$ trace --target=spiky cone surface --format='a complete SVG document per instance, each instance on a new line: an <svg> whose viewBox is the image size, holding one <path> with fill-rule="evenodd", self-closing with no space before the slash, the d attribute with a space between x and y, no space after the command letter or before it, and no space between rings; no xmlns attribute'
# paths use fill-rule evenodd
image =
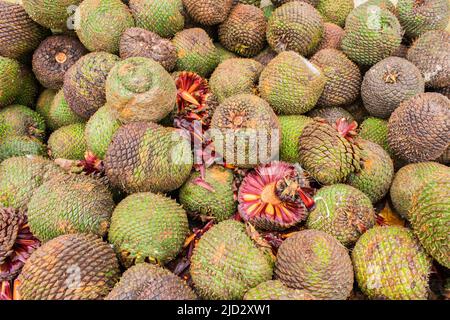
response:
<svg viewBox="0 0 450 320"><path fill-rule="evenodd" d="M336 184L321 188L314 197L316 205L314 209L309 214L307 222L307 228L323 231L333 236L344 245L348 247L354 244L362 234L375 225L375 212L369 197L361 191L351 186L343 184Z"/></svg>
<svg viewBox="0 0 450 320"><path fill-rule="evenodd" d="M64 74L79 58L88 52L78 39L74 37L62 35L54 35L56 36L51 36L42 41L38 47L34 52L32 62L33 71L40 83L46 88L55 89L55 90L60 89L63 85Z"/></svg>
<svg viewBox="0 0 450 320"><path fill-rule="evenodd" d="M7 137L16 135L34 137L39 139L43 138L45 131L45 124L43 118L35 111L25 106L19 105L11 105L0 110L0 142Z"/></svg>
<svg viewBox="0 0 450 320"><path fill-rule="evenodd" d="M346 19L345 30L345 34L342 40L341 48L348 57L355 62L361 65L372 65L391 55L400 45L402 38L402 29L395 15L388 10L375 5L371 5L367 4L354 8Z"/></svg>
<svg viewBox="0 0 450 320"><path fill-rule="evenodd" d="M324 24L324 32L322 38L322 39L316 50L318 51L324 49L340 49L341 42L345 32L344 31L341 27L335 24L326 22Z"/></svg>
<svg viewBox="0 0 450 320"><path fill-rule="evenodd" d="M258 62L252 59L230 58L221 63L214 71L209 81L209 85L213 93L218 100L219 103L223 102L225 99L238 94L246 93L250 94L255 93L260 74L264 67Z"/></svg>
<svg viewBox="0 0 450 320"><path fill-rule="evenodd" d="M150 58L161 64L169 72L175 68L177 57L176 49L170 40L161 37L156 33L140 28L129 28L122 33L120 40L119 47L120 57L123 59L134 57L143 57Z"/></svg>
<svg viewBox="0 0 450 320"><path fill-rule="evenodd" d="M388 127L388 137L389 145L396 155L410 162L416 162L431 161L440 157L448 148L450 135L450 100L446 97L438 93L428 92L416 95L412 98L401 103L399 107L393 112L389 120Z"/></svg>
<svg viewBox="0 0 450 320"><path fill-rule="evenodd" d="M218 42L217 42L213 44L215 45L217 54L219 58L219 64L223 62L228 59L235 58L239 57L234 53L228 50L224 47Z"/></svg>
<svg viewBox="0 0 450 320"><path fill-rule="evenodd" d="M40 156L22 156L20 157L12 157L0 163L0 206L17 208L24 211L35 190L43 183L57 175L64 172L53 162Z"/></svg>
<svg viewBox="0 0 450 320"><path fill-rule="evenodd" d="M170 38L183 29L185 23L185 19L182 13L183 11L183 5L182 0L167 0L163 1L159 0L129 0L129 6L136 23L136 26L156 33L160 36L166 38Z"/></svg>
<svg viewBox="0 0 450 320"><path fill-rule="evenodd" d="M314 108L309 112L306 114L311 118L316 118L316 117L324 119L329 123L335 123L340 119L344 118L351 122L355 120L350 112L349 112L345 109L341 107L318 107Z"/></svg>
<svg viewBox="0 0 450 320"><path fill-rule="evenodd" d="M162 195L150 193L136 193L129 196L120 202L114 210L111 221L111 225L108 236L109 242L113 244L116 252L123 265L129 267L135 263L149 262L164 264L173 259L182 249L185 240L189 232L187 216L183 208L174 200Z"/></svg>
<svg viewBox="0 0 450 320"><path fill-rule="evenodd" d="M286 116L279 116L278 118L280 123L281 135L281 142L279 150L279 155L281 160L291 163L299 163L299 152L298 143L301 135L304 128L308 123L312 121L312 118L306 116L300 115L288 115Z"/></svg>
<svg viewBox="0 0 450 320"><path fill-rule="evenodd" d="M212 40L204 30L200 28L191 28L178 32L172 40L172 42L175 46L177 51L177 57L176 70L181 71L191 71L197 73L201 76L204 77L208 76L217 66L219 62L219 58L215 47Z"/></svg>
<svg viewBox="0 0 450 320"><path fill-rule="evenodd" d="M79 6L76 13L77 19L75 26L75 30L77 35L80 40L89 51L103 51L115 54L119 52L119 43L121 34L128 28L134 27L135 23L132 15L128 7L121 0L84 0Z"/></svg>
<svg viewBox="0 0 450 320"><path fill-rule="evenodd" d="M315 190L311 188L307 177L300 167L284 162L272 162L272 163L261 165L251 172L246 175L239 189L238 198L239 205L238 210L242 218L256 227L265 230L282 230L287 229L297 224L306 219L309 210L314 204L311 193Z"/></svg>
<svg viewBox="0 0 450 320"><path fill-rule="evenodd" d="M432 182L440 175L444 173L450 174L450 169L445 165L435 162L421 162L417 163L409 164L399 169L399 171L395 174L390 191L390 194L392 202L396 211L404 217L410 220L410 210L412 206L414 195L417 195L423 185Z"/></svg>
<svg viewBox="0 0 450 320"><path fill-rule="evenodd" d="M86 119L90 118L98 109L106 103L106 92L105 85L108 74L115 64L121 60L118 56L104 52L94 52L86 55L79 59L66 73L64 77L64 96L72 110L82 117Z"/></svg>
<svg viewBox="0 0 450 320"><path fill-rule="evenodd" d="M117 119L111 106L107 104L100 108L89 120L86 125L84 134L87 145L87 149L92 152L98 157L102 160L104 158L109 145L113 138L114 134L121 125L120 121Z"/></svg>
<svg viewBox="0 0 450 320"><path fill-rule="evenodd" d="M91 234L71 234L60 236L44 244L32 254L25 264L18 279L19 284L18 291L21 300L99 300L104 298L112 289L119 278L120 271L117 259L111 247L96 236Z"/></svg>
<svg viewBox="0 0 450 320"><path fill-rule="evenodd" d="M46 156L46 146L38 139L33 137L25 136L9 136L0 142L0 162L11 157L29 155L39 155Z"/></svg>
<svg viewBox="0 0 450 320"><path fill-rule="evenodd" d="M425 91L425 83L420 71L414 64L405 59L397 57L389 57L377 63L366 72L361 88L361 95L366 109L371 115L381 118L388 118L394 110L398 107L400 103L416 95Z"/></svg>
<svg viewBox="0 0 450 320"><path fill-rule="evenodd" d="M250 4L255 6L260 7L262 1L260 0L232 0L236 3Z"/></svg>
<svg viewBox="0 0 450 320"><path fill-rule="evenodd" d="M21 65L20 72L20 77L22 84L19 94L16 97L13 104L17 104L24 105L30 107L35 107L37 98L39 91L39 84L34 74L29 67L25 65Z"/></svg>
<svg viewBox="0 0 450 320"><path fill-rule="evenodd" d="M183 4L189 15L195 21L200 24L210 26L219 24L223 22L228 16L233 5L233 0L182 0Z"/></svg>
<svg viewBox="0 0 450 320"><path fill-rule="evenodd" d="M21 87L20 69L20 65L16 60L0 56L0 108L8 105L12 103L19 94L19 91Z"/></svg>
<svg viewBox="0 0 450 320"><path fill-rule="evenodd" d="M172 77L159 63L152 59L143 57L133 57L121 61L112 68L106 80L106 98L118 119L123 123L142 121L158 122L168 115L172 111L176 101L177 89L174 81Z"/></svg>
<svg viewBox="0 0 450 320"><path fill-rule="evenodd" d="M299 1L299 0L271 0L272 3L277 7L278 7L286 3L290 2ZM315 7L318 3L320 1L316 0L300 0L302 1L311 5Z"/></svg>
<svg viewBox="0 0 450 320"><path fill-rule="evenodd" d="M110 219L114 208L114 204L111 193L103 183L90 176L70 174L72 175L58 175L48 180L36 189L28 204L28 215L30 228L35 236L40 240L45 242L64 234L75 233L92 233L103 237L107 233L110 223Z"/></svg>
<svg viewBox="0 0 450 320"><path fill-rule="evenodd" d="M181 188L179 195L179 202L188 213L193 216L199 215L202 219L213 219L219 222L227 219L237 212L237 203L234 194L234 176L231 170L216 165L206 169L203 180L207 185L206 189L201 182L202 180L200 172L194 172Z"/></svg>
<svg viewBox="0 0 450 320"><path fill-rule="evenodd" d="M32 20L20 4L9 0L2 0L0 3L0 41L2 45L0 49L0 55L4 57L15 58L13 59L19 58L35 49L45 37L48 32L41 26Z"/></svg>
<svg viewBox="0 0 450 320"><path fill-rule="evenodd" d="M58 158L74 160L80 160L84 159L85 152L87 151L87 145L86 141L84 137L85 125L84 123L78 123L64 126L54 131L50 136L48 140L48 144L49 154L53 159L58 159Z"/></svg>
<svg viewBox="0 0 450 320"><path fill-rule="evenodd" d="M224 300L242 299L246 292L261 283L271 279L273 272L273 259L268 252L257 246L255 242L247 235L245 224L234 220L226 220L214 226L204 234L195 247L191 260L190 271L195 288L201 297L205 299Z"/></svg>
<svg viewBox="0 0 450 320"><path fill-rule="evenodd" d="M165 192L172 191L180 187L189 178L193 162L190 142L183 137L181 131L173 128L167 128L148 122L135 122L120 127L116 132L108 148L105 158L105 171L112 185L121 189L127 193L144 192L150 191L155 192Z"/></svg>
<svg viewBox="0 0 450 320"><path fill-rule="evenodd" d="M219 39L221 44L229 50L236 53L241 56L248 57L252 57L259 53L264 47L266 43L266 33L267 23L262 10L252 5L246 4L237 4L231 11L228 17L219 27Z"/></svg>
<svg viewBox="0 0 450 320"><path fill-rule="evenodd" d="M279 52L292 50L303 56L307 56L311 55L319 44L322 38L324 30L324 26L322 17L316 9L308 3L300 1L293 1L285 4L275 10L268 21L266 38L269 44L275 51Z"/></svg>
<svg viewBox="0 0 450 320"><path fill-rule="evenodd" d="M369 117L363 121L359 127L359 137L365 140L372 141L380 146L391 156L393 155L393 151L390 148L388 142L388 121L383 119L373 117Z"/></svg>
<svg viewBox="0 0 450 320"><path fill-rule="evenodd" d="M119 281L104 300L196 300L197 298L195 294L189 286L181 279L163 267L146 263L141 263L130 268L123 274Z"/></svg>
<svg viewBox="0 0 450 320"><path fill-rule="evenodd" d="M71 6L76 6L80 4L83 0L57 0L53 1L41 0L22 0L22 5L25 10L30 17L39 24L49 29L59 30L63 31L68 29L68 22L70 17L74 14L74 10L67 10Z"/></svg>
<svg viewBox="0 0 450 320"><path fill-rule="evenodd" d="M431 267L431 263L429 258L415 237L412 231L406 228L397 226L387 226L385 227L375 227L363 234L356 244L352 252L352 258L357 282L360 289L371 299L408 300L422 300L427 298L428 294L428 279Z"/></svg>
<svg viewBox="0 0 450 320"><path fill-rule="evenodd" d="M450 85L448 86L440 88L437 88L435 91L444 95L448 98L450 99Z"/></svg>
<svg viewBox="0 0 450 320"><path fill-rule="evenodd" d="M21 270L25 262L36 248L38 248L40 244L38 240L33 236L29 229L27 222L27 218L24 212L13 209L0 206L0 282L13 280Z"/></svg>
<svg viewBox="0 0 450 320"><path fill-rule="evenodd" d="M394 174L394 166L393 161L390 156L382 147L375 143L370 141L360 139L358 143L362 150L362 166L361 170L348 176L347 183L365 193L373 203L375 203L382 199L388 192L392 182Z"/></svg>
<svg viewBox="0 0 450 320"><path fill-rule="evenodd" d="M276 57L278 53L273 50L269 47L267 47L252 59L256 60L264 66L268 66L267 65L272 59Z"/></svg>
<svg viewBox="0 0 450 320"><path fill-rule="evenodd" d="M369 117L370 115L366 109L364 107L363 103L361 99L358 99L353 103L349 105L341 107L351 113L353 117L358 123L362 123L365 119Z"/></svg>
<svg viewBox="0 0 450 320"><path fill-rule="evenodd" d="M293 289L286 286L279 280L270 280L260 284L254 288L250 289L244 296L243 300L315 300L314 296L304 290Z"/></svg>
<svg viewBox="0 0 450 320"><path fill-rule="evenodd" d="M80 123L85 123L86 120L73 111L70 107L64 95L64 92L61 88L57 93L52 100L49 108L46 112L45 118L48 128L53 131L65 126Z"/></svg>
<svg viewBox="0 0 450 320"><path fill-rule="evenodd" d="M354 142L349 140L339 133L337 129L323 120L319 119L315 120L307 124L303 130L299 140L299 145L300 163L307 172L316 180L320 183L327 185L333 184L344 181L350 173L359 171L361 168L361 148Z"/></svg>
<svg viewBox="0 0 450 320"><path fill-rule="evenodd" d="M429 31L421 35L412 45L408 51L407 55L407 59L419 68L424 78L426 86L434 88L446 87L450 82L450 32L443 30L435 30L433 31Z"/></svg>
<svg viewBox="0 0 450 320"><path fill-rule="evenodd" d="M254 94L239 94L226 99L223 103L218 106L214 112L211 123L211 137L214 142L217 153L221 155L226 163L235 166L243 168L250 168L273 159L278 153L278 148L280 140L280 125L277 117L268 103ZM255 150L259 150L257 154Z"/></svg>
<svg viewBox="0 0 450 320"><path fill-rule="evenodd" d="M419 36L425 32L432 30L444 30L449 22L450 8L449 2L446 0L425 0L421 1L407 0L399 0L397 4L398 16L400 22L407 35L414 38Z"/></svg>
<svg viewBox="0 0 450 320"><path fill-rule="evenodd" d="M317 106L334 107L351 104L359 97L362 78L359 67L349 59L341 51L334 49L325 49L316 53L310 60L314 65L318 66L325 76L326 77L326 81L324 89L317 103Z"/></svg>
<svg viewBox="0 0 450 320"><path fill-rule="evenodd" d="M278 114L302 114L307 112L315 106L323 91L326 83L326 78L323 72L316 66L300 55L292 51L287 51L279 54L273 59L269 63L262 72L259 81L259 89L261 97L267 101Z"/></svg>
<svg viewBox="0 0 450 320"><path fill-rule="evenodd" d="M412 195L412 205L409 213L414 232L425 249L434 259L447 268L450 268L450 174L448 169L434 175L433 179L428 181Z"/></svg>
<svg viewBox="0 0 450 320"><path fill-rule="evenodd" d="M316 230L304 230L295 233L284 241L281 245L278 251L275 272L275 278L279 280L285 285L294 289L305 290L316 298L322 300L344 300L348 298L351 292L354 282L352 263L347 249L332 236L324 232Z"/></svg>
<svg viewBox="0 0 450 320"><path fill-rule="evenodd" d="M319 0L316 7L319 12L322 16L325 22L333 23L342 27L345 25L345 21L349 13L353 10L354 6L353 0L341 0L337 1L329 0Z"/></svg>

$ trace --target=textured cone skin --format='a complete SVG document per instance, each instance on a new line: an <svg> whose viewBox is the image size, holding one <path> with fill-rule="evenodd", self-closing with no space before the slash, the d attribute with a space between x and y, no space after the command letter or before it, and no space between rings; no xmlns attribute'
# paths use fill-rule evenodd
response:
<svg viewBox="0 0 450 320"><path fill-rule="evenodd" d="M245 57L252 57L259 53L264 47L266 43L266 31L267 23L262 10L252 5L238 4L232 9L230 14L223 24L219 25L219 39L221 44L229 50Z"/></svg>
<svg viewBox="0 0 450 320"><path fill-rule="evenodd" d="M74 233L92 233L100 236L104 236L108 230L110 219L114 206L111 194L106 187L100 182L91 177L83 175L58 175L44 183L35 191L28 205L28 216L31 229L34 235L39 239L43 241L47 241L63 234Z"/></svg>
<svg viewBox="0 0 450 320"><path fill-rule="evenodd" d="M354 6L353 0L340 0L336 1L330 0L319 0L316 8L322 16L325 22L335 23L337 25L343 27L346 19L349 13L353 10Z"/></svg>
<svg viewBox="0 0 450 320"><path fill-rule="evenodd" d="M270 280L265 282L264 282L254 288L250 289L244 296L244 300L315 300L314 296L306 291L302 290L293 289L286 286L279 280Z"/></svg>
<svg viewBox="0 0 450 320"><path fill-rule="evenodd" d="M417 37L426 32L432 30L441 30L445 29L449 21L450 7L448 0L426 0L422 1L406 0L399 0L397 5L399 21L408 36L413 37Z"/></svg>
<svg viewBox="0 0 450 320"><path fill-rule="evenodd" d="M150 58L161 64L169 72L175 68L177 57L175 46L167 39L162 38L157 34L141 28L129 28L121 35L120 42L120 57L123 59L134 57L143 57Z"/></svg>
<svg viewBox="0 0 450 320"><path fill-rule="evenodd" d="M184 26L185 20L182 13L183 9L182 0L166 0L162 1L158 0L130 0L129 3L130 9L136 22L136 26L156 33L160 36L166 38L170 38L177 32L182 30Z"/></svg>
<svg viewBox="0 0 450 320"><path fill-rule="evenodd" d="M423 185L434 181L441 174L445 172L450 174L450 170L447 166L434 162L423 162L421 163L416 163L407 165L401 168L396 174L393 180L390 192L392 202L396 211L404 217L410 219L410 208L411 210L414 195L417 195Z"/></svg>
<svg viewBox="0 0 450 320"><path fill-rule="evenodd" d="M394 110L398 107L400 103L420 93L423 93L425 89L425 83L419 69L414 65L405 59L396 57L389 57L377 63L365 74L361 89L361 95L366 109L371 115L381 118L388 118Z"/></svg>
<svg viewBox="0 0 450 320"><path fill-rule="evenodd" d="M263 65L252 59L246 59L232 58L220 63L211 76L209 83L211 90L220 103L224 101L225 99L237 94L246 93L251 94L255 92L257 84L260 74L263 69Z"/></svg>
<svg viewBox="0 0 450 320"><path fill-rule="evenodd" d="M315 196L316 207L311 212L308 217L307 224L307 228L323 231L333 236L344 245L348 246L353 245L364 232L375 225L375 213L370 200L363 192L351 186L340 184L327 186L320 189Z"/></svg>
<svg viewBox="0 0 450 320"><path fill-rule="evenodd" d="M288 116L279 116L279 120L281 128L280 160L292 163L298 163L300 158L299 153L299 149L298 144L299 140L304 128L312 119L308 117L300 115L292 115Z"/></svg>
<svg viewBox="0 0 450 320"><path fill-rule="evenodd" d="M194 215L199 214L201 218L207 218L211 217L219 222L229 218L236 212L237 206L234 196L234 191L233 187L234 175L231 171L220 166L215 166L206 169L204 181L212 187L213 191L207 190L202 186L197 184L196 181L200 177L200 173L196 172L192 174L188 181L180 188L179 201L188 212Z"/></svg>
<svg viewBox="0 0 450 320"><path fill-rule="evenodd" d="M104 52L94 52L81 57L66 73L64 79L64 95L70 107L79 115L86 119L90 118L98 109L106 103L106 95L105 82L110 71L116 63L120 60L118 56Z"/></svg>
<svg viewBox="0 0 450 320"><path fill-rule="evenodd" d="M269 44L275 51L279 52L292 50L303 56L307 56L312 54L321 41L324 30L323 20L318 11L313 7L307 3L299 1L294 1L283 5L275 10L269 19L267 29L267 40Z"/></svg>
<svg viewBox="0 0 450 320"><path fill-rule="evenodd" d="M389 144L395 154L410 162L418 162L435 160L445 152L448 147L450 138L450 100L441 94L435 93L423 93L417 95L401 104L392 114L389 120L388 129L388 138Z"/></svg>
<svg viewBox="0 0 450 320"><path fill-rule="evenodd" d="M84 123L86 121L71 109L64 95L64 91L60 90L54 97L52 101L45 117L46 123L51 130L54 131L64 126L80 123Z"/></svg>
<svg viewBox="0 0 450 320"><path fill-rule="evenodd" d="M436 175L434 179L428 182L413 195L412 199L413 203L409 213L414 231L426 251L443 266L450 268L450 178L450 174L447 170Z"/></svg>
<svg viewBox="0 0 450 320"><path fill-rule="evenodd" d="M419 68L424 78L427 87L439 88L448 86L450 82L450 33L447 31L428 31L418 38L409 49L407 55L407 59Z"/></svg>
<svg viewBox="0 0 450 320"><path fill-rule="evenodd" d="M342 40L341 47L343 51L350 59L359 64L364 65L372 65L391 55L400 45L402 37L402 30L400 24L393 13L376 5L369 4L365 4L354 9L349 15L346 20L345 28L346 32Z"/></svg>
<svg viewBox="0 0 450 320"><path fill-rule="evenodd" d="M242 299L245 293L250 289L261 283L271 279L273 271L273 263L272 259L268 254L258 247L246 233L244 224L234 220L226 220L214 226L204 234L198 243L191 259L191 265L190 272L197 292L205 299L221 299L225 300Z"/></svg>
<svg viewBox="0 0 450 320"><path fill-rule="evenodd" d="M68 22L70 21L70 17L75 13L71 10L68 10L69 7L73 6L75 7L83 1L81 0L54 0L50 1L44 0L21 0L22 4L25 10L31 18L39 24L49 29L64 30L68 29Z"/></svg>
<svg viewBox="0 0 450 320"><path fill-rule="evenodd" d="M312 57L310 61L321 69L326 77L326 81L324 89L317 103L319 106L332 107L346 105L354 102L359 96L362 79L361 73L358 66L350 60L341 52L335 49L325 49L318 52Z"/></svg>
<svg viewBox="0 0 450 320"><path fill-rule="evenodd" d="M112 109L110 105L105 105L98 110L89 120L86 125L84 134L87 145L89 151L91 151L98 157L102 159L104 158L109 145L112 140L114 134L120 126L122 124L116 118Z"/></svg>
<svg viewBox="0 0 450 320"><path fill-rule="evenodd" d="M22 210L26 209L28 203L36 189L43 183L49 180L56 175L62 173L62 170L55 164L51 161L39 156L23 156L21 157L16 157L3 161L0 165L0 205L7 207L13 207Z"/></svg>
<svg viewBox="0 0 450 320"><path fill-rule="evenodd" d="M14 100L14 104L18 104L23 105L30 107L34 107L36 104L36 99L39 92L39 84L34 74L31 69L24 65L21 65L21 69L20 78L22 82L21 90Z"/></svg>
<svg viewBox="0 0 450 320"><path fill-rule="evenodd" d="M350 257L346 248L330 235L324 232L315 230L306 230L297 232L283 242L278 251L275 273L275 277L280 280L285 285L292 288L305 290L318 299L331 300L344 300L349 296L353 286L353 270Z"/></svg>
<svg viewBox="0 0 450 320"><path fill-rule="evenodd" d="M33 71L39 81L44 87L52 89L60 89L63 85L64 73L80 58L89 51L81 44L79 40L73 37L61 35L57 36L52 36L45 39L34 52L32 61Z"/></svg>
<svg viewBox="0 0 450 320"><path fill-rule="evenodd" d="M211 122L212 136L217 152L222 155L226 163L243 168L250 168L262 163L269 161L276 156L279 144L279 123L277 117L267 102L257 96L249 94L241 94L230 97L217 107L215 111ZM259 154L255 153L255 150L260 150Z"/></svg>
<svg viewBox="0 0 450 320"><path fill-rule="evenodd" d="M189 29L186 29L177 33L172 41L176 48L178 58L176 66L176 70L181 71L191 71L196 73L203 77L205 77L211 73L216 67L219 62L219 58L212 40L204 30L199 28L193 28Z"/></svg>
<svg viewBox="0 0 450 320"><path fill-rule="evenodd" d="M163 264L173 259L181 250L186 237L189 233L187 216L182 207L173 200L164 196L150 193L137 193L129 196L119 203L113 213L108 239L114 245L115 249L123 264L128 267L135 263L140 263L145 261L156 262Z"/></svg>
<svg viewBox="0 0 450 320"><path fill-rule="evenodd" d="M114 253L110 246L99 238L93 235L72 234L58 237L45 244L35 251L27 261L19 277L19 294L22 300L100 300L107 295L119 278L119 266Z"/></svg>
<svg viewBox="0 0 450 320"><path fill-rule="evenodd" d="M47 35L47 31L31 19L20 4L16 4L8 1L0 1L0 41L2 45L0 49L0 55L4 57L14 58L18 58L34 50L45 37Z"/></svg>
<svg viewBox="0 0 450 320"><path fill-rule="evenodd" d="M386 120L373 117L369 117L362 122L359 129L359 137L365 140L371 141L377 144L383 148L392 157L393 153L389 146L388 141L388 121Z"/></svg>
<svg viewBox="0 0 450 320"><path fill-rule="evenodd" d="M326 82L326 78L320 69L298 54L292 51L288 51L281 53L270 62L262 72L260 77L259 90L262 98L269 102L276 112L282 114L300 114L305 113L312 109L316 104L322 93Z"/></svg>
<svg viewBox="0 0 450 320"><path fill-rule="evenodd" d="M0 144L3 139L13 136L27 136L42 139L45 128L45 123L41 116L36 112L26 106L18 105L12 105L0 110Z"/></svg>
<svg viewBox="0 0 450 320"><path fill-rule="evenodd" d="M359 145L362 149L362 160L363 158L362 168L359 172L350 174L348 178L347 183L360 190L366 194L374 204L375 203L382 199L388 192L394 175L394 167L393 162L388 153L379 145L370 141L364 140L359 140Z"/></svg>
<svg viewBox="0 0 450 320"><path fill-rule="evenodd" d="M219 60L219 64L223 62L228 59L235 58L237 58L237 55L232 52L229 51L225 48L219 43L214 43L217 53Z"/></svg>
<svg viewBox="0 0 450 320"><path fill-rule="evenodd" d="M9 136L3 140L0 144L0 162L11 157L19 156L32 155L40 155L44 156L46 153L46 146L38 139L33 137L23 136Z"/></svg>
<svg viewBox="0 0 450 320"><path fill-rule="evenodd" d="M369 115L368 111L364 108L362 100L359 99L353 103L349 105L341 107L351 113L353 117L358 123L362 123L365 119L369 117Z"/></svg>
<svg viewBox="0 0 450 320"><path fill-rule="evenodd" d="M104 300L196 300L197 298L193 291L185 282L169 271L157 265L143 263L132 267L123 274L119 282L108 295Z"/></svg>
<svg viewBox="0 0 450 320"><path fill-rule="evenodd" d="M142 121L158 122L171 112L176 102L177 90L175 83L170 74L158 63L152 59L141 57L132 57L124 60L116 64L111 70L106 81L106 99L113 109L118 119L123 123Z"/></svg>
<svg viewBox="0 0 450 320"><path fill-rule="evenodd" d="M320 118L324 119L329 123L335 123L339 120L343 118L347 119L348 122L351 122L355 120L350 112L347 111L347 110L340 107L319 107L312 109L307 115L312 118Z"/></svg>
<svg viewBox="0 0 450 320"><path fill-rule="evenodd" d="M48 143L49 152L50 156L54 159L58 159L58 158L74 160L80 160L84 159L85 152L87 151L87 146L85 138L84 139L85 124L79 123L75 124L69 125L60 128L52 133L49 138Z"/></svg>
<svg viewBox="0 0 450 320"><path fill-rule="evenodd" d="M172 128L165 128L152 123L137 122L120 127L115 134L106 154L105 161L105 171L112 184L128 193L152 191L153 192L167 192L179 188L189 177L192 166L193 159L189 142L182 138L181 132Z"/></svg>
<svg viewBox="0 0 450 320"><path fill-rule="evenodd" d="M276 57L278 53L273 50L269 47L267 47L256 56L253 59L259 62L264 66L267 66L268 63Z"/></svg>
<svg viewBox="0 0 450 320"><path fill-rule="evenodd" d="M184 0L182 1L189 15L198 23L209 26L219 24L223 22L227 17L233 4L233 0Z"/></svg>
<svg viewBox="0 0 450 320"><path fill-rule="evenodd" d="M337 130L327 123L320 120L316 120L306 125L300 137L299 144L300 163L309 174L320 183L328 185L344 181L350 173L359 171L361 168L361 150L358 145L341 136Z"/></svg>
<svg viewBox="0 0 450 320"><path fill-rule="evenodd" d="M352 254L352 258L357 282L362 291L371 299L409 300L412 299L426 299L428 295L428 278L431 267L430 260L411 231L405 228L396 226L390 226L386 227L376 227L368 231L359 239L354 248Z"/></svg>
<svg viewBox="0 0 450 320"><path fill-rule="evenodd" d="M84 0L77 9L77 17L79 20L76 26L76 32L81 42L91 51L104 51L112 53L119 53L119 42L121 34L128 28L134 27L134 20L127 6L121 0Z"/></svg>
<svg viewBox="0 0 450 320"><path fill-rule="evenodd" d="M317 51L319 51L323 49L340 49L341 42L344 35L344 30L339 26L332 23L326 23L328 22L324 23L324 31L321 42L320 43L317 49Z"/></svg>
<svg viewBox="0 0 450 320"><path fill-rule="evenodd" d="M7 58L0 56L0 108L8 105L12 103L18 95L21 86L20 71L20 67L19 63L15 60Z"/></svg>
<svg viewBox="0 0 450 320"><path fill-rule="evenodd" d="M299 1L297 0L271 0L272 3L277 7L289 2ZM311 5L315 7L318 4L319 0L302 0L302 1Z"/></svg>

